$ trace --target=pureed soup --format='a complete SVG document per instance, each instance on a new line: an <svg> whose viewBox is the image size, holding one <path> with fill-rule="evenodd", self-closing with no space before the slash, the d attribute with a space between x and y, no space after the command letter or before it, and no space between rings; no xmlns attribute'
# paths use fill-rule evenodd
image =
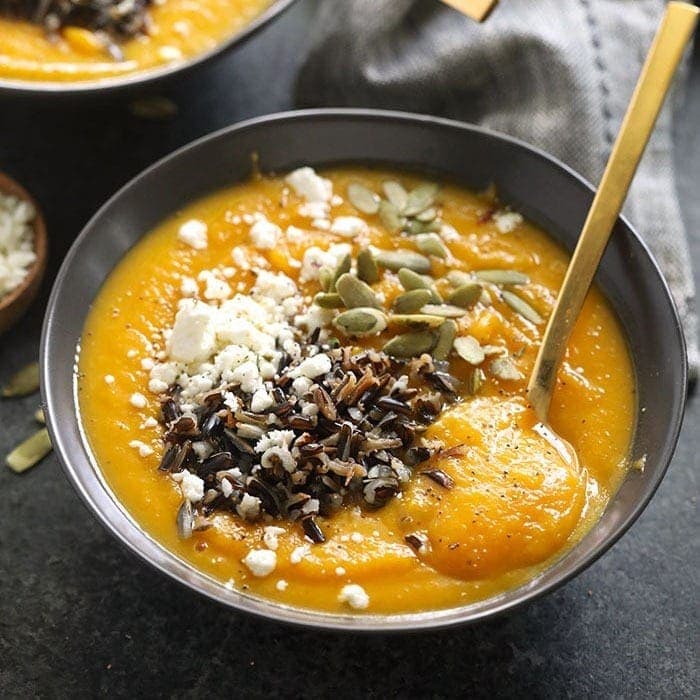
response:
<svg viewBox="0 0 700 700"><path fill-rule="evenodd" d="M78 0L0 0L0 78L28 81L69 82L114 78L179 62L210 50L250 23L272 4L271 0Z"/></svg>
<svg viewBox="0 0 700 700"><path fill-rule="evenodd" d="M90 312L81 342L78 383L81 418L97 464L113 493L145 531L182 559L231 588L291 605L325 611L412 612L463 605L499 593L532 579L583 536L599 516L625 474L635 415L634 373L621 327L599 290L591 290L573 334L552 403L551 424L577 451L582 468L576 469L537 433L535 416L525 399L526 381L568 260L559 245L516 213L500 207L493 193L474 194L451 184L436 185L405 174L342 168L320 174L302 167L283 178L260 176L187 206L142 239L108 277Z"/></svg>

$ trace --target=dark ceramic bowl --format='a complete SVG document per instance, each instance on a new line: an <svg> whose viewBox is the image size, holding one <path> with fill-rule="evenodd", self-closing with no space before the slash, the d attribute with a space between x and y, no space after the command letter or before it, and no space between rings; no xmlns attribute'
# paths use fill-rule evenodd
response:
<svg viewBox="0 0 700 700"><path fill-rule="evenodd" d="M56 82L9 79L0 77L0 94L29 96L52 95L68 96L112 93L116 91L141 88L179 76L240 45L289 7L296 0L274 0L270 6L254 20L209 50L195 55L186 60L143 71L139 71L119 77L94 80Z"/></svg>
<svg viewBox="0 0 700 700"><path fill-rule="evenodd" d="M89 222L64 260L51 296L44 325L41 352L43 393L53 445L72 484L96 516L115 537L150 564L189 587L226 605L277 620L319 627L358 630L408 630L471 622L503 612L549 591L576 575L609 548L641 513L661 481L673 453L682 420L686 390L686 361L683 337L677 313L663 277L645 245L624 219L618 221L597 278L623 324L634 357L639 405L632 457L647 456L645 471L631 471L599 521L583 539L551 567L528 584L472 605L425 613L382 616L319 613L289 607L228 589L170 553L145 533L116 500L101 477L83 435L75 403L74 359L87 313L106 276L141 236L189 201L249 177L252 152L258 152L263 170L283 171L302 165L325 166L352 161L428 171L478 189L495 183L502 198L572 250L594 193L592 187L573 171L542 152L506 136L456 122L421 116L364 110L320 110L275 115L245 122L194 142L152 166L118 192Z"/></svg>

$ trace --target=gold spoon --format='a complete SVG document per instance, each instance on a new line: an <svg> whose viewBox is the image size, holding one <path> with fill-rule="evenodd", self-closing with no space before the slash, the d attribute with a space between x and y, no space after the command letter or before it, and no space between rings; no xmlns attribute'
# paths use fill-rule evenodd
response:
<svg viewBox="0 0 700 700"><path fill-rule="evenodd" d="M575 457L573 448L555 435L547 425L547 417L559 367L570 335L625 199L630 185L685 47L695 28L700 9L684 2L670 2L667 8L644 65L612 151L568 268L554 308L549 319L527 388L527 395L539 421L541 432L555 447L568 446L568 451Z"/></svg>
<svg viewBox="0 0 700 700"><path fill-rule="evenodd" d="M488 16L499 0L442 0L444 3L449 5L463 14L479 22L483 22Z"/></svg>

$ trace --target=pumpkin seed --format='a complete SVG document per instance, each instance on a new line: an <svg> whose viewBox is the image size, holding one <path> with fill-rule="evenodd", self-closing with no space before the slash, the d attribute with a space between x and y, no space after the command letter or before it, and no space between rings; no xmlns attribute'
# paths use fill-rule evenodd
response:
<svg viewBox="0 0 700 700"><path fill-rule="evenodd" d="M428 289L413 289L396 297L393 304L393 311L399 314L406 314L418 312L424 306L432 301L432 292Z"/></svg>
<svg viewBox="0 0 700 700"><path fill-rule="evenodd" d="M39 364L36 362L27 365L11 376L8 382L2 389L0 395L6 398L27 396L39 390Z"/></svg>
<svg viewBox="0 0 700 700"><path fill-rule="evenodd" d="M328 292L333 278L333 271L325 266L319 269L319 283L321 288L324 292Z"/></svg>
<svg viewBox="0 0 700 700"><path fill-rule="evenodd" d="M41 424L45 424L46 423L45 416L44 412L42 408L38 408L34 413L34 417L35 421Z"/></svg>
<svg viewBox="0 0 700 700"><path fill-rule="evenodd" d="M426 275L421 275L407 268L403 268L398 271L399 279L403 287L408 291L415 289L428 289L432 294L431 302L438 304L442 303L442 299L435 288L432 278Z"/></svg>
<svg viewBox="0 0 700 700"><path fill-rule="evenodd" d="M336 289L344 304L349 309L363 307L368 307L381 308L376 296L369 285L349 273L345 273L339 277L336 283Z"/></svg>
<svg viewBox="0 0 700 700"><path fill-rule="evenodd" d="M339 262L332 275L330 283L327 292L336 292L336 285L337 281L342 275L350 272L352 261L350 253L347 253Z"/></svg>
<svg viewBox="0 0 700 700"><path fill-rule="evenodd" d="M384 345L383 351L392 356L402 358L413 357L429 351L433 348L436 342L436 334L428 331L416 331L396 336Z"/></svg>
<svg viewBox="0 0 700 700"><path fill-rule="evenodd" d="M402 229L405 223L405 219L400 214L398 209L392 204L385 200L381 200L379 207L379 216L382 223L391 233L397 233Z"/></svg>
<svg viewBox="0 0 700 700"><path fill-rule="evenodd" d="M436 328L442 325L445 319L441 316L424 314L394 314L389 317L389 324L404 326L414 330L423 330L431 328Z"/></svg>
<svg viewBox="0 0 700 700"><path fill-rule="evenodd" d="M50 452L52 448L48 432L46 428L42 428L35 433L16 447L7 455L6 460L7 465L16 473L21 473L29 469L34 466L40 461Z"/></svg>
<svg viewBox="0 0 700 700"><path fill-rule="evenodd" d="M457 331L457 325L455 321L449 319L444 321L437 331L437 342L431 354L435 360L446 360L453 346Z"/></svg>
<svg viewBox="0 0 700 700"><path fill-rule="evenodd" d="M409 192L406 205L403 209L403 213L407 216L414 216L432 206L439 189L438 185L434 183L423 183Z"/></svg>
<svg viewBox="0 0 700 700"><path fill-rule="evenodd" d="M409 219L403 227L404 232L411 236L423 234L433 231L432 223L428 223L422 222L416 219Z"/></svg>
<svg viewBox="0 0 700 700"><path fill-rule="evenodd" d="M355 208L366 214L375 214L379 211L380 199L376 194L358 182L353 182L348 185L347 192L348 199Z"/></svg>
<svg viewBox="0 0 700 700"><path fill-rule="evenodd" d="M464 308L468 308L478 301L481 295L482 287L477 283L471 281L456 288L447 298L448 303L452 305Z"/></svg>
<svg viewBox="0 0 700 700"><path fill-rule="evenodd" d="M380 277L378 267L370 250L364 249L358 254L357 261L357 274L360 279L369 284L372 284L378 281Z"/></svg>
<svg viewBox="0 0 700 700"><path fill-rule="evenodd" d="M425 233L417 236L416 239L416 244L419 250L426 254L435 256L443 259L449 256L449 251L439 236L434 233Z"/></svg>
<svg viewBox="0 0 700 700"><path fill-rule="evenodd" d="M542 323L543 319L533 307L514 293L504 290L501 294L504 301L516 312L527 320L535 324L539 324Z"/></svg>
<svg viewBox="0 0 700 700"><path fill-rule="evenodd" d="M437 215L437 211L434 207L430 207L416 215L416 219L421 222L426 223L430 223L435 219Z"/></svg>
<svg viewBox="0 0 700 700"><path fill-rule="evenodd" d="M482 369L477 367L473 371L469 379L468 384L468 389L471 395L477 394L484 382L486 378L485 374Z"/></svg>
<svg viewBox="0 0 700 700"><path fill-rule="evenodd" d="M492 269L488 270L480 270L474 272L475 276L484 281L499 285L520 285L529 283L529 277L523 273L513 270L505 270Z"/></svg>
<svg viewBox="0 0 700 700"><path fill-rule="evenodd" d="M447 304L429 304L422 307L421 312L425 314L440 316L444 318L459 318L465 315L465 309L455 306Z"/></svg>
<svg viewBox="0 0 700 700"><path fill-rule="evenodd" d="M485 354L477 339L470 335L466 335L455 339L454 344L454 349L461 358L473 365L479 365L485 360Z"/></svg>
<svg viewBox="0 0 700 700"><path fill-rule="evenodd" d="M334 319L333 324L347 335L360 337L378 333L386 329L387 323L387 318L384 313L375 308L365 307L366 308L359 307L341 313Z"/></svg>
<svg viewBox="0 0 700 700"><path fill-rule="evenodd" d="M459 270L451 270L447 275L447 279L450 284L455 287L459 287L470 283L474 283L474 277L470 274L466 272Z"/></svg>
<svg viewBox="0 0 700 700"><path fill-rule="evenodd" d="M411 250L405 249L399 249L390 251L380 251L376 258L378 264L393 271L398 271L403 268L407 268L417 273L428 273L432 267L429 258L421 254Z"/></svg>
<svg viewBox="0 0 700 700"><path fill-rule="evenodd" d="M339 293L326 293L320 292L314 298L314 303L321 308L330 309L341 308L345 305Z"/></svg>
<svg viewBox="0 0 700 700"><path fill-rule="evenodd" d="M384 193L390 203L400 212L403 210L407 203L408 199L408 193L401 184L395 181L385 181L382 185Z"/></svg>
<svg viewBox="0 0 700 700"><path fill-rule="evenodd" d="M515 381L521 379L523 377L510 357L500 357L492 360L490 367L492 374L497 378L508 381Z"/></svg>

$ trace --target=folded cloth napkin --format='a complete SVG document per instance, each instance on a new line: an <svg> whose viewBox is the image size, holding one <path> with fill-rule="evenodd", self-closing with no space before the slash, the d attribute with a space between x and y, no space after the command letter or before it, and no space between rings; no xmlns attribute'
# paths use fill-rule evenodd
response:
<svg viewBox="0 0 700 700"><path fill-rule="evenodd" d="M296 99L299 106L367 106L414 111L461 119L511 134L553 153L597 184L663 10L662 0L503 0L484 24L476 24L435 0L326 0L320 6L310 36L316 38L297 80ZM684 325L692 374L696 376L700 361L694 287L689 252L675 187L671 130L676 95L667 100L628 197L625 213L644 237L661 266L677 302ZM684 82L681 74L675 90Z"/></svg>

